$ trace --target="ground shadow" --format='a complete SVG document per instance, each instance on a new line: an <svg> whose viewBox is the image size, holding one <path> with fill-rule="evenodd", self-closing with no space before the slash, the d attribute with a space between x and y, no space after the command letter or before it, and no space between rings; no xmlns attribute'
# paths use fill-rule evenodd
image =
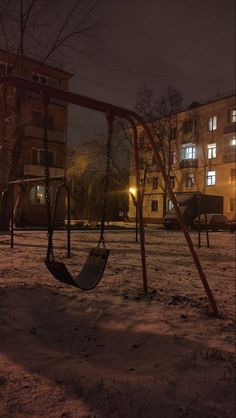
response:
<svg viewBox="0 0 236 418"><path fill-rule="evenodd" d="M122 325L122 312L113 312L113 306L80 293L63 292L45 287L35 288L0 288L1 307L0 312L2 320L0 324L1 340L1 351L15 363L21 365L30 372L42 375L56 384L61 385L75 398L82 399L87 403L97 417L152 417L156 416L167 417L212 417L215 406L204 415L200 415L199 405L191 405L192 400L196 395L196 390L201 391L205 370L213 375L208 381L207 395L212 398L213 387L222 399L222 386L216 389L213 377L218 376L213 363L208 361L206 347L194 341L169 335L135 331L135 317L132 321L132 327L126 328ZM232 404L232 393L223 388L224 400L222 405L226 403ZM125 314L129 316L133 312L126 306ZM108 326L112 317L117 326ZM154 415L159 407L162 415ZM186 386L189 390L186 397ZM192 387L188 387L191 380ZM215 405L217 401L214 394ZM185 397L185 402L181 403Z"/></svg>

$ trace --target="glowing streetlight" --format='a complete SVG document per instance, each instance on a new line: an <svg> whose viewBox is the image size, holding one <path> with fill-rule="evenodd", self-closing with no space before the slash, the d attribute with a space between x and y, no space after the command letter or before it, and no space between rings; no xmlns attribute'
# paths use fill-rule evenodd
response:
<svg viewBox="0 0 236 418"><path fill-rule="evenodd" d="M129 193L131 194L131 197L132 195L135 199L137 195L137 191L136 188L132 187L130 187L129 189Z"/></svg>

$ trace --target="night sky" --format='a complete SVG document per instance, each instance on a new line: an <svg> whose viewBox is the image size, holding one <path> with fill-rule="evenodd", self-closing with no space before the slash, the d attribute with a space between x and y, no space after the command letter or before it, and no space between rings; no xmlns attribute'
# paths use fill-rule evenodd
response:
<svg viewBox="0 0 236 418"><path fill-rule="evenodd" d="M235 74L235 2L230 0L105 0L100 8L100 14L103 16L101 26L97 31L97 35L86 39L80 47L86 54L75 54L65 65L76 75L70 85L70 89L79 93L130 108L134 107L137 89L145 85L154 89L158 96L167 85L172 85L182 92L186 106L194 100L201 101L211 99L219 95L231 94L234 90Z"/></svg>

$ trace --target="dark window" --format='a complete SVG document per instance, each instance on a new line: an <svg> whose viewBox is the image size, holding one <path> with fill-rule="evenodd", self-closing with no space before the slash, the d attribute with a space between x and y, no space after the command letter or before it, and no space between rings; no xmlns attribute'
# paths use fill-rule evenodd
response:
<svg viewBox="0 0 236 418"><path fill-rule="evenodd" d="M32 110L31 119L32 126L42 128L43 126L43 116L41 112L33 111Z"/></svg>
<svg viewBox="0 0 236 418"><path fill-rule="evenodd" d="M39 128L43 128L44 126L43 114L40 112L36 111L32 111L31 120L32 126L39 127ZM52 130L54 129L54 119L53 115L48 115L47 129Z"/></svg>
<svg viewBox="0 0 236 418"><path fill-rule="evenodd" d="M139 169L143 169L144 167L144 162L143 158L139 158Z"/></svg>
<svg viewBox="0 0 236 418"><path fill-rule="evenodd" d="M176 127L171 127L170 130L170 139L172 140L176 139L177 129Z"/></svg>
<svg viewBox="0 0 236 418"><path fill-rule="evenodd" d="M236 168L232 168L230 172L230 176L231 182L235 182L236 176Z"/></svg>
<svg viewBox="0 0 236 418"><path fill-rule="evenodd" d="M158 210L158 201L156 200L152 200L151 203L151 211L153 212L157 212Z"/></svg>
<svg viewBox="0 0 236 418"><path fill-rule="evenodd" d="M230 212L234 212L235 210L235 198L230 198Z"/></svg>
<svg viewBox="0 0 236 418"><path fill-rule="evenodd" d="M38 150L36 149L32 149L32 164L34 165L38 165Z"/></svg>
<svg viewBox="0 0 236 418"><path fill-rule="evenodd" d="M49 166L54 166L54 152L52 151L48 151L48 162ZM42 150L40 150L40 165L45 165L46 161L45 160L45 152Z"/></svg>
<svg viewBox="0 0 236 418"><path fill-rule="evenodd" d="M153 189L157 189L158 187L158 177L153 177L152 180L152 187Z"/></svg>
<svg viewBox="0 0 236 418"><path fill-rule="evenodd" d="M144 146L144 133L142 133L144 132L140 133L138 141L139 148L143 148Z"/></svg>
<svg viewBox="0 0 236 418"><path fill-rule="evenodd" d="M189 121L184 121L183 124L183 133L187 133L192 132L193 128L193 120L187 120Z"/></svg>

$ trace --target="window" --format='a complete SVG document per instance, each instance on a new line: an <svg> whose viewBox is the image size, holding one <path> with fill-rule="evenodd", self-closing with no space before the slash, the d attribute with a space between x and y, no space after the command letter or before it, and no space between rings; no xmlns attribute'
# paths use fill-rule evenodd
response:
<svg viewBox="0 0 236 418"><path fill-rule="evenodd" d="M209 118L208 121L208 130L211 131L216 130L217 128L217 116L213 116Z"/></svg>
<svg viewBox="0 0 236 418"><path fill-rule="evenodd" d="M157 189L158 187L158 177L153 177L152 180L152 187L153 189Z"/></svg>
<svg viewBox="0 0 236 418"><path fill-rule="evenodd" d="M33 204L45 204L45 186L41 185L36 185L38 186L33 186L30 191L30 203Z"/></svg>
<svg viewBox="0 0 236 418"><path fill-rule="evenodd" d="M208 160L209 159L217 158L216 157L216 145L215 143L213 144L208 144L207 149Z"/></svg>
<svg viewBox="0 0 236 418"><path fill-rule="evenodd" d="M167 205L167 207L168 211L172 209L173 208L173 204L171 200L169 198Z"/></svg>
<svg viewBox="0 0 236 418"><path fill-rule="evenodd" d="M193 120L186 120L188 121L184 121L182 126L183 132L183 133L187 134L185 133L188 133L192 132L193 128Z"/></svg>
<svg viewBox="0 0 236 418"><path fill-rule="evenodd" d="M170 135L170 140L172 140L176 139L177 129L176 127L171 127L170 130L169 137Z"/></svg>
<svg viewBox="0 0 236 418"><path fill-rule="evenodd" d="M211 186L216 184L216 172L214 171L208 171L206 179L206 185Z"/></svg>
<svg viewBox="0 0 236 418"><path fill-rule="evenodd" d="M39 82L45 84L53 85L57 85L59 84L59 80L54 79L43 75L39 73L34 73L33 71L32 75L32 79L37 82Z"/></svg>
<svg viewBox="0 0 236 418"><path fill-rule="evenodd" d="M235 212L235 198L230 198L229 203L229 208L230 212Z"/></svg>
<svg viewBox="0 0 236 418"><path fill-rule="evenodd" d="M45 152L46 151L33 148L32 151L31 157L31 161L32 165L45 165ZM49 166L53 167L55 163L55 152L49 150L48 153L48 162Z"/></svg>
<svg viewBox="0 0 236 418"><path fill-rule="evenodd" d="M172 164L176 164L176 152L174 151L172 151L170 157L170 163Z"/></svg>
<svg viewBox="0 0 236 418"><path fill-rule="evenodd" d="M236 138L232 138L231 140L230 138L230 145L232 146L236 146Z"/></svg>
<svg viewBox="0 0 236 418"><path fill-rule="evenodd" d="M8 75L13 73L13 67L7 63L3 62L0 62L0 76L3 76Z"/></svg>
<svg viewBox="0 0 236 418"><path fill-rule="evenodd" d="M157 212L158 210L158 201L156 200L152 200L151 203L151 211L153 212Z"/></svg>
<svg viewBox="0 0 236 418"><path fill-rule="evenodd" d="M40 112L36 111L32 111L31 116L31 122L32 126L39 127L39 128L43 128L44 126L43 114ZM53 115L48 115L47 123L47 127L49 130L53 130L54 128L54 119Z"/></svg>
<svg viewBox="0 0 236 418"><path fill-rule="evenodd" d="M186 176L186 187L190 187L194 186L195 182L195 178L194 173L187 173Z"/></svg>
<svg viewBox="0 0 236 418"><path fill-rule="evenodd" d="M139 158L138 162L139 166L139 169L143 169L144 167L144 159L143 158Z"/></svg>
<svg viewBox="0 0 236 418"><path fill-rule="evenodd" d="M42 128L43 126L43 116L41 112L36 111L32 111L31 116L31 122L32 126L37 127L38 127Z"/></svg>
<svg viewBox="0 0 236 418"><path fill-rule="evenodd" d="M236 121L236 109L233 109L229 111L229 122L231 123L235 123Z"/></svg>
<svg viewBox="0 0 236 418"><path fill-rule="evenodd" d="M230 180L231 182L235 182L236 178L236 168L232 168L230 172Z"/></svg>
<svg viewBox="0 0 236 418"><path fill-rule="evenodd" d="M139 148L143 148L144 146L144 132L141 132L139 136L138 141Z"/></svg>
<svg viewBox="0 0 236 418"><path fill-rule="evenodd" d="M144 186L144 180L142 177L140 180L140 187L143 188Z"/></svg>
<svg viewBox="0 0 236 418"><path fill-rule="evenodd" d="M194 145L187 145L182 148L182 159L186 160L187 159L195 159L196 157L196 146Z"/></svg>
<svg viewBox="0 0 236 418"><path fill-rule="evenodd" d="M174 176L170 176L169 179L171 188L174 189L175 185L175 177Z"/></svg>

